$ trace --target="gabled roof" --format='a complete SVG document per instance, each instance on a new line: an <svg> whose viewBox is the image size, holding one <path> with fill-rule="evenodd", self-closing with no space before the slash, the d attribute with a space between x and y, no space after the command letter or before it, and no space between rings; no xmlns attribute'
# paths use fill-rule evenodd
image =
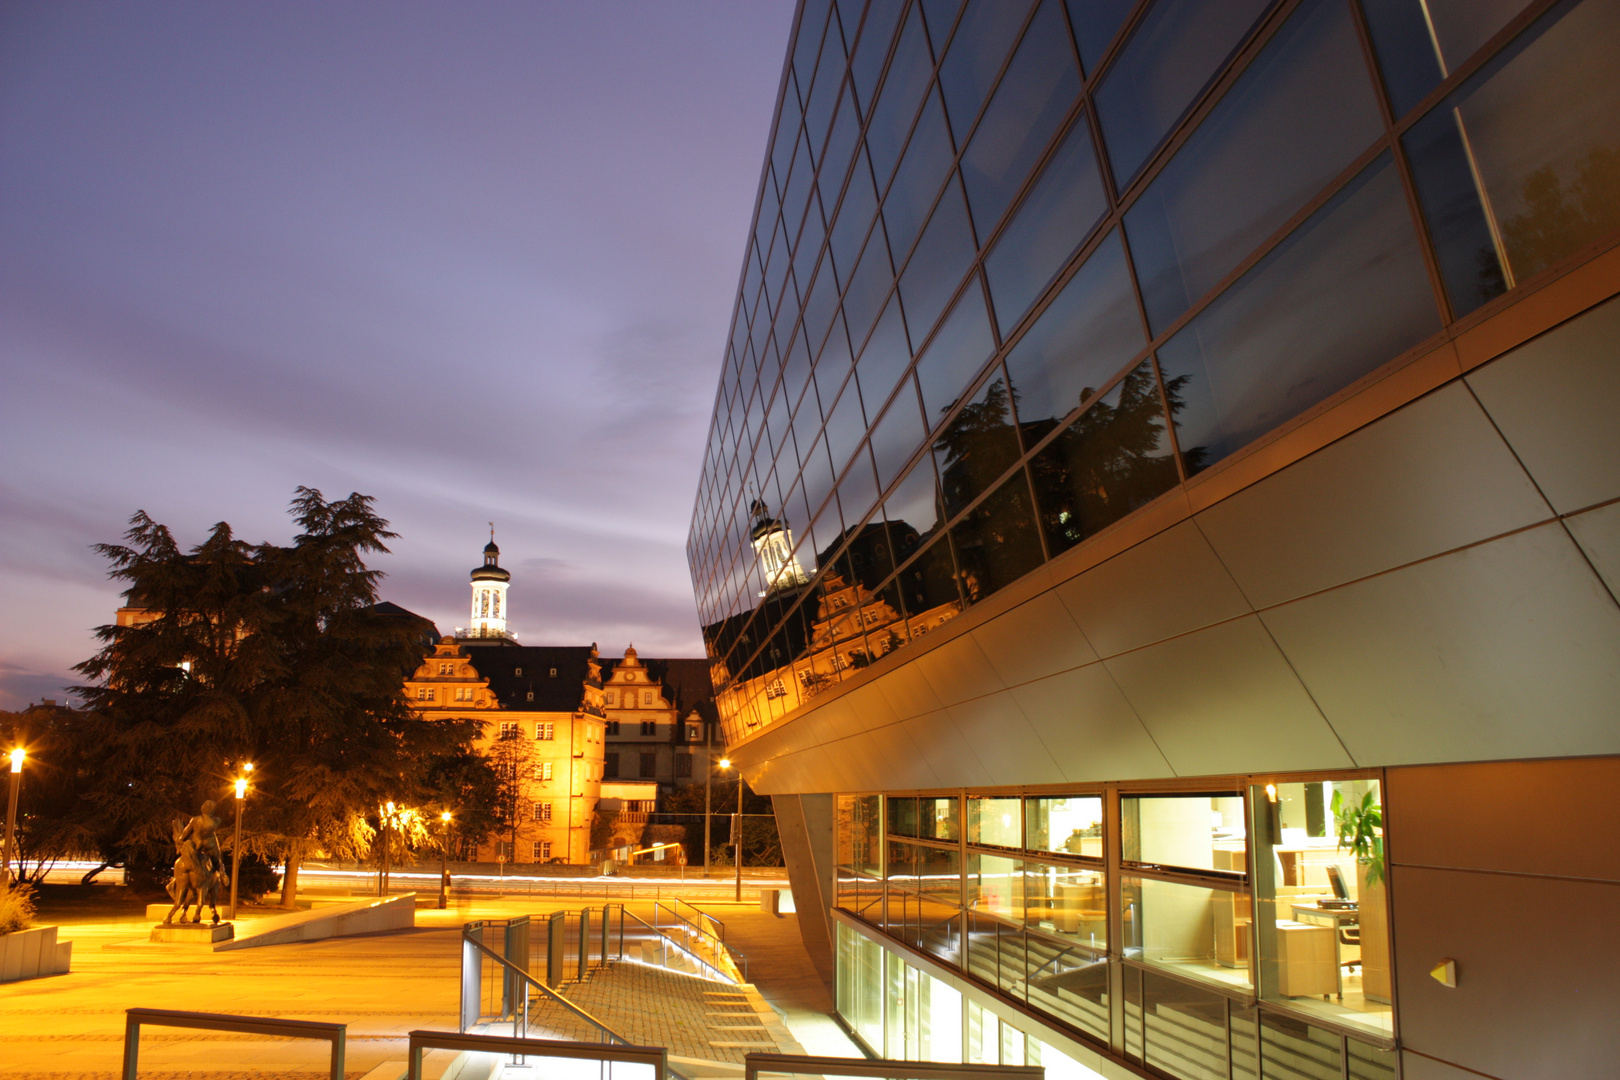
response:
<svg viewBox="0 0 1620 1080"><path fill-rule="evenodd" d="M639 657L650 679L663 685L666 695L670 699L678 714L683 719L695 710L706 720L716 719L709 660L701 658L674 658L666 659ZM604 682L622 661L616 658L600 660Z"/></svg>
<svg viewBox="0 0 1620 1080"><path fill-rule="evenodd" d="M368 610L373 614L393 619L401 619L420 620L425 628L422 640L429 652L440 637L436 625L424 617L389 601L379 601L369 606Z"/></svg>
<svg viewBox="0 0 1620 1080"><path fill-rule="evenodd" d="M502 707L518 710L553 712L574 712L582 709L592 650L590 646L508 646L500 648L471 648L466 650L472 665L481 676L489 680L489 685ZM527 697L531 691L535 695L532 701Z"/></svg>

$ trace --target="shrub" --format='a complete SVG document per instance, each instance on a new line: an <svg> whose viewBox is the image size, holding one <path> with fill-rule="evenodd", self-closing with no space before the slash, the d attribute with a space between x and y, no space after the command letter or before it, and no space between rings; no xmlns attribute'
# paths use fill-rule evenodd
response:
<svg viewBox="0 0 1620 1080"><path fill-rule="evenodd" d="M238 892L239 900L244 901L257 898L276 890L280 883L280 874L262 856L252 853L245 853L242 858L239 870Z"/></svg>
<svg viewBox="0 0 1620 1080"><path fill-rule="evenodd" d="M4 889L0 889L0 933L11 933L28 928L36 915L36 911L31 890L26 885L12 884Z"/></svg>

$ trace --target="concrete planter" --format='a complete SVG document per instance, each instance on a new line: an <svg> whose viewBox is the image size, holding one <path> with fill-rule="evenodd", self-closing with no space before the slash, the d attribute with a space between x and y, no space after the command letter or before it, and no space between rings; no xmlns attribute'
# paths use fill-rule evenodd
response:
<svg viewBox="0 0 1620 1080"><path fill-rule="evenodd" d="M0 983L65 973L70 970L72 942L57 942L57 926L44 926L0 935Z"/></svg>

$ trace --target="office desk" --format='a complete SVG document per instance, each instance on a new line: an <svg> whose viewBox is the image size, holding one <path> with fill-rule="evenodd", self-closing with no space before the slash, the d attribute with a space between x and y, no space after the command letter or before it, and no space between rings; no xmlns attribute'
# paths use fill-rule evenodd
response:
<svg viewBox="0 0 1620 1080"><path fill-rule="evenodd" d="M1334 943L1337 997L1342 1000L1343 996L1342 962L1340 962L1340 929L1347 926L1359 926L1360 913L1358 908L1325 908L1313 903L1293 905L1294 918L1297 922L1313 925L1332 926Z"/></svg>

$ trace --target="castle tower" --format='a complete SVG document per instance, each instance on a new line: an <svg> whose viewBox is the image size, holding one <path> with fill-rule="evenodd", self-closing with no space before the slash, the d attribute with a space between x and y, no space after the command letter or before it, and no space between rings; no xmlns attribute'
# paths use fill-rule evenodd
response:
<svg viewBox="0 0 1620 1080"><path fill-rule="evenodd" d="M506 596L511 574L498 565L499 549L494 541L492 524L490 542L484 547L484 563L471 571L472 606L467 635L474 638L485 637L508 638Z"/></svg>
<svg viewBox="0 0 1620 1080"><path fill-rule="evenodd" d="M765 502L756 499L751 508L756 520L750 534L753 547L766 583L767 593L806 584L808 577L792 553L792 536L784 524L771 516Z"/></svg>

